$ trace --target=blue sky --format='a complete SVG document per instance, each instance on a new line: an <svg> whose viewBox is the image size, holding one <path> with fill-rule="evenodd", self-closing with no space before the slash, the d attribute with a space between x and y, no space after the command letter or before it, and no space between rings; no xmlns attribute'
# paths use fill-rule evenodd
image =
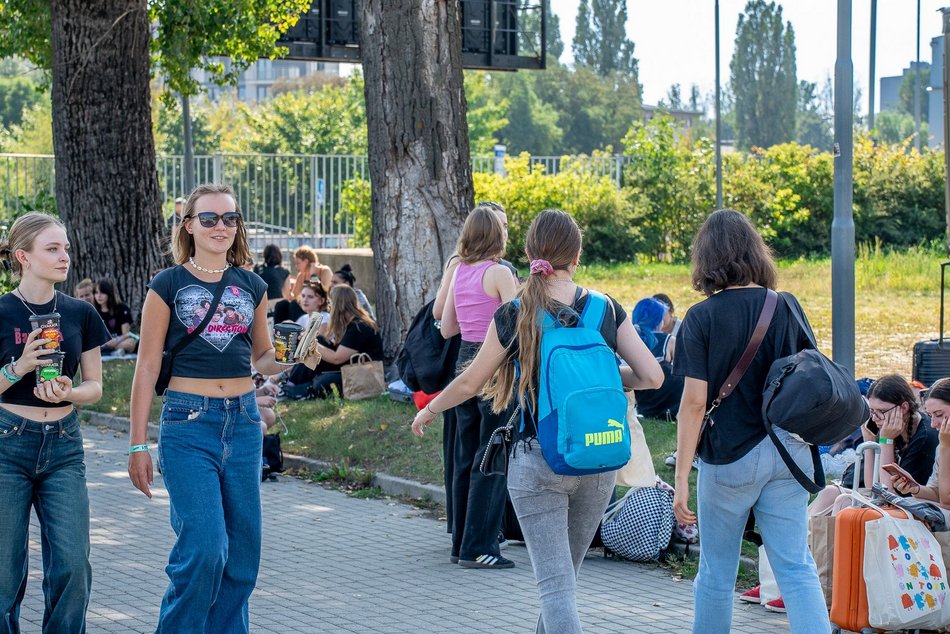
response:
<svg viewBox="0 0 950 634"><path fill-rule="evenodd" d="M714 0L627 0L629 20L627 26L628 37L635 42L645 103L655 103L664 96L672 83L681 83L685 96L691 84L697 83L704 94L714 89ZM833 76L836 53L837 0L780 0L785 20L791 22L796 33L798 78L822 84L826 76ZM878 0L876 76L898 75L915 57L916 19L916 0ZM856 86L860 86L863 102L862 111L867 112L869 74L870 0L853 0L852 52ZM737 19L746 4L746 0L720 0L722 81L727 85ZM930 40L941 34L942 24L938 8L950 5L950 0L921 0L921 61L931 61ZM570 63L578 0L550 0L552 9L560 18L562 38L566 49L561 61Z"/></svg>

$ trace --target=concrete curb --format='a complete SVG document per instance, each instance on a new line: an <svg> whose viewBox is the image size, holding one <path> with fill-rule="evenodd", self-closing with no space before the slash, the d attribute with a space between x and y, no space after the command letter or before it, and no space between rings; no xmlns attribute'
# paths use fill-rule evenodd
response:
<svg viewBox="0 0 950 634"><path fill-rule="evenodd" d="M677 555L684 556L690 559L698 560L700 556L701 546L699 543L693 544L688 544L681 542L671 541L669 551ZM739 563L740 567L748 571L754 572L758 572L758 562L754 559L740 554Z"/></svg>
<svg viewBox="0 0 950 634"><path fill-rule="evenodd" d="M405 496L434 502L444 505L446 501L444 488L434 485L426 484L383 473L376 473L371 484L379 488L388 495L397 496ZM128 434L130 430L130 419L94 411L82 411L80 415L82 421L88 424L104 427ZM284 467L290 469L306 469L312 471L325 471L332 467L332 463L303 456L284 453ZM158 441L159 425L150 422L148 426L148 437L150 441Z"/></svg>

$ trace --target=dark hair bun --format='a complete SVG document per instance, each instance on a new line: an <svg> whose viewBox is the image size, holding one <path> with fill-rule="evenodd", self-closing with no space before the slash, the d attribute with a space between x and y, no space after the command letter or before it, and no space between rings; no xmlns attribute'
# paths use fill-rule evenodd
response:
<svg viewBox="0 0 950 634"><path fill-rule="evenodd" d="M347 264L343 264L340 270L342 271L351 272L352 268L350 264L346 263Z"/></svg>

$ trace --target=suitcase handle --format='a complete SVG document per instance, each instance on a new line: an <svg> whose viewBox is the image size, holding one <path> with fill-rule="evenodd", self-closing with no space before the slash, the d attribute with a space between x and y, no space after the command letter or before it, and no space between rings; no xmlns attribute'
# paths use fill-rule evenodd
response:
<svg viewBox="0 0 950 634"><path fill-rule="evenodd" d="M874 455L874 465L871 485L866 488L872 489L874 484L879 482L880 473L881 449L878 441L865 441L858 445L855 449L854 474L852 490L856 492L859 490L858 485L861 480L861 473L863 470L863 458L866 450L871 450Z"/></svg>

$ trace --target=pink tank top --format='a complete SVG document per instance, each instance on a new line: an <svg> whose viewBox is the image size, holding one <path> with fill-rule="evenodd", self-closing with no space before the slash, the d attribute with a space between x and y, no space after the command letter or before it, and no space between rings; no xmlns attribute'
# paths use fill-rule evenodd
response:
<svg viewBox="0 0 950 634"><path fill-rule="evenodd" d="M501 304L501 299L487 295L483 287L483 277L488 268L495 264L492 260L472 266L462 263L457 268L454 291L454 302L462 340L469 342L484 342L487 331L495 311Z"/></svg>

